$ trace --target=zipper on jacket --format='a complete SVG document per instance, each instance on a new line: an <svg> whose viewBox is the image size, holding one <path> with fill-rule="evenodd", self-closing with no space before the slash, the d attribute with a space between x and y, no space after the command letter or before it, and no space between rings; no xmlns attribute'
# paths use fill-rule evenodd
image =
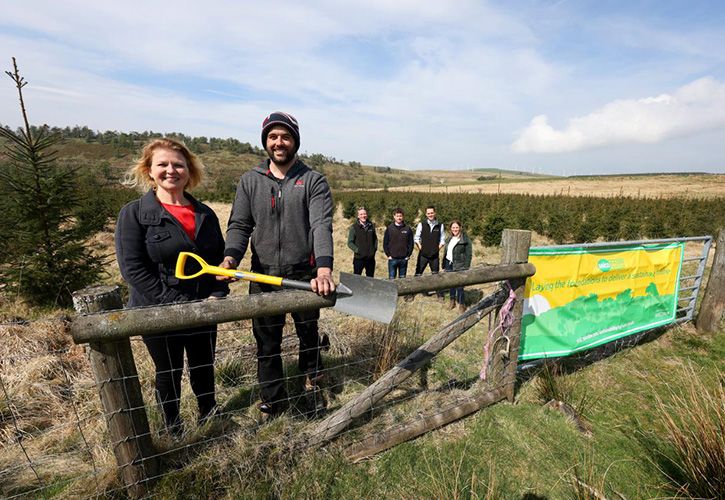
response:
<svg viewBox="0 0 725 500"><path fill-rule="evenodd" d="M274 180L276 181L278 186L276 207L277 207L277 217L278 239L278 267L281 275L282 267L282 210L282 190L285 178L281 181Z"/></svg>

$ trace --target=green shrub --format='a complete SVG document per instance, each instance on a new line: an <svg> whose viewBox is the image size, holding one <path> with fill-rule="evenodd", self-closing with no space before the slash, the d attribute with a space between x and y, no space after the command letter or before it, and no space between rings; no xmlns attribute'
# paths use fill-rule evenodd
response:
<svg viewBox="0 0 725 500"><path fill-rule="evenodd" d="M487 217L482 229L481 237L485 246L500 246L503 229L506 229L506 219L499 213L492 213Z"/></svg>

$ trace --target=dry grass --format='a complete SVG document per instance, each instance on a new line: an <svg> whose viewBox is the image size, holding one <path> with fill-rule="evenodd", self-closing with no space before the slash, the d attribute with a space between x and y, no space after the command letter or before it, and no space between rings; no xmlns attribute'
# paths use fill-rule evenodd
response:
<svg viewBox="0 0 725 500"><path fill-rule="evenodd" d="M543 365L539 374L534 381L534 389L540 403L545 404L551 401L559 401L567 404L573 408L581 415L587 413L592 404L592 402L588 396L586 388L581 386L581 384L574 374L567 375L559 364L554 361L547 361Z"/></svg>
<svg viewBox="0 0 725 500"><path fill-rule="evenodd" d="M592 456L585 457L583 462L574 466L573 473L570 480L572 498L576 500L607 500L606 489L606 473L602 475L598 474L594 466ZM623 497L617 494L617 497Z"/></svg>
<svg viewBox="0 0 725 500"><path fill-rule="evenodd" d="M493 459L489 461L490 465L487 476L485 480L477 474L475 470L466 470L465 466L469 460L467 456L468 450L465 445L461 447L459 456L448 456L442 452L440 447L434 447L434 453L422 455L422 464L418 464L416 470L410 473L417 475L423 474L424 479L424 488L412 494L406 485L401 485L396 494L401 498L432 498L457 500L462 499L480 499L485 500L501 498L502 493L496 480L496 472Z"/></svg>
<svg viewBox="0 0 725 500"><path fill-rule="evenodd" d="M22 491L30 485L66 484L76 477L91 473L95 475L106 469L115 469L115 461L106 443L105 426L100 405L83 347L73 345L60 320L48 320L25 324L7 324L0 326L0 452L0 495Z"/></svg>
<svg viewBox="0 0 725 500"><path fill-rule="evenodd" d="M725 498L725 373L718 371L718 382L713 389L709 389L695 370L690 365L679 370L679 375L686 383L684 392L675 391L668 384L669 392L662 398L655 392L657 413L664 430L658 437L660 444L654 458L670 481L676 494L696 498Z"/></svg>
<svg viewBox="0 0 725 500"><path fill-rule="evenodd" d="M103 257L105 262L104 270L105 274L104 281L108 283L120 283L122 280L119 267L115 257L114 234L115 228L115 224L109 224L102 230L89 239L88 244L94 254Z"/></svg>
<svg viewBox="0 0 725 500"><path fill-rule="evenodd" d="M396 191L451 193L471 193L494 194L499 193L549 195L612 197L624 196L635 197L675 197L714 198L725 197L725 174L706 174L704 175L686 175L614 176L583 178L564 178L515 182L464 184L457 184L453 181L447 183L417 186L402 186L388 189Z"/></svg>
<svg viewBox="0 0 725 500"><path fill-rule="evenodd" d="M68 414L67 403L74 396L72 387L74 380L83 379L90 382L90 375L82 347L72 345L64 332L62 323L58 321L47 321L24 325L8 325L0 326L0 374L5 391L10 395L13 413L25 417L18 420L20 432L32 434L45 428ZM0 427L0 440L5 441L11 439L14 431L7 419Z"/></svg>

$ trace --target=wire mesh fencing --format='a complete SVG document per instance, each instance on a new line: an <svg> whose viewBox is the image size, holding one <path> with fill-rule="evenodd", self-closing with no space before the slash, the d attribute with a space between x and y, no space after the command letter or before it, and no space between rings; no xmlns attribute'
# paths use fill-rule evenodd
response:
<svg viewBox="0 0 725 500"><path fill-rule="evenodd" d="M109 320L110 345L127 343L132 364L122 359L121 348L104 351L105 363L118 365L118 370L101 375L91 364L102 349L98 344L73 344L64 318L40 322L8 321L0 326L0 497L101 496L126 493L138 486L137 496L153 496L156 490L146 486L172 482L201 459L211 467L215 462L232 463L240 476L260 477L260 469L275 468L278 462L330 443L350 460L358 460L447 423L507 397L514 383L517 347L505 313L513 289L505 283L466 287L466 312L453 308L447 295L420 293L412 300L400 297L394 322L384 325L322 309L318 320L282 314L264 331L280 337L262 347L254 338L264 336L251 319L219 322L218 326L198 326L210 310L207 302L130 310L154 328L164 315L175 316L184 308L197 310L186 327L154 337L130 336L130 341L111 330L124 327ZM591 362L652 337L657 332L641 332L571 358L565 362ZM702 262L701 253L693 251L682 272L683 280L692 280ZM284 298L297 300L286 291L255 298L268 305ZM98 394L115 387L116 405L99 401ZM119 435L108 430L118 419L127 422L128 433ZM143 472L131 481L123 474L131 467ZM98 315L107 319L122 316L121 311ZM685 285L680 288L682 301L690 302ZM510 307L514 322L520 320L520 310ZM123 447L138 451L127 455L116 453ZM216 309L235 302L213 301ZM509 306L522 299L519 289ZM128 388L140 387L137 399ZM298 331L308 332L301 340Z"/></svg>
<svg viewBox="0 0 725 500"><path fill-rule="evenodd" d="M426 342L440 328L455 322L460 311L449 309L448 298L420 295L412 301L399 300L399 312L390 326L339 314L329 309L322 310L315 334L320 343L303 349L295 330L313 326L314 320L295 323L290 314L283 320L279 354L265 354L257 350L252 320L243 320L156 337L163 340L150 347L148 338L132 337L130 344L138 375L125 374L118 379L138 378L154 452L127 464L117 463L113 450L122 443L110 437L105 423L116 418L120 412L103 407L97 396L103 385L117 383L115 379L96 380L89 364L89 347L72 343L62 319L43 322L10 322L0 325L4 352L0 364L0 494L5 497L79 496L107 495L127 489L118 472L128 465L145 468L145 481L154 482L187 463L190 458L210 448L229 446L241 439L265 447L268 440L264 431L271 426L288 437L285 445L300 448L313 446L308 438L318 425ZM337 434L340 441L349 445L377 432L407 422L430 418L470 399L483 363L483 348L490 322L474 318L472 331L435 357L431 356L412 377L386 389L386 394L367 408L363 417ZM258 364L277 363L283 368L278 378L258 379ZM481 290L469 289L466 297L471 307L484 294ZM261 394L274 385L278 399L263 400ZM260 406L265 402L285 411L270 415ZM300 366L299 357L318 360L318 364ZM199 351L213 352L207 363ZM210 371L212 385L203 381ZM178 364L180 343L183 362Z"/></svg>

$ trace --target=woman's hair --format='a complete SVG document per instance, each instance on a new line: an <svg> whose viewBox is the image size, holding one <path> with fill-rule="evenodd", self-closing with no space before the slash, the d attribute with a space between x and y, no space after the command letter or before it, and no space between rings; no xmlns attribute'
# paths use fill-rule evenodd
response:
<svg viewBox="0 0 725 500"><path fill-rule="evenodd" d="M154 152L158 149L166 149L176 151L180 153L184 156L189 172L189 180L184 189L191 189L198 185L201 181L202 173L204 167L200 159L195 155L181 142L177 140L169 138L161 138L159 139L153 139L144 146L141 156L131 168L126 173L123 184L130 187L136 187L144 191L150 188L154 187L155 183L150 176L150 171L151 163Z"/></svg>

